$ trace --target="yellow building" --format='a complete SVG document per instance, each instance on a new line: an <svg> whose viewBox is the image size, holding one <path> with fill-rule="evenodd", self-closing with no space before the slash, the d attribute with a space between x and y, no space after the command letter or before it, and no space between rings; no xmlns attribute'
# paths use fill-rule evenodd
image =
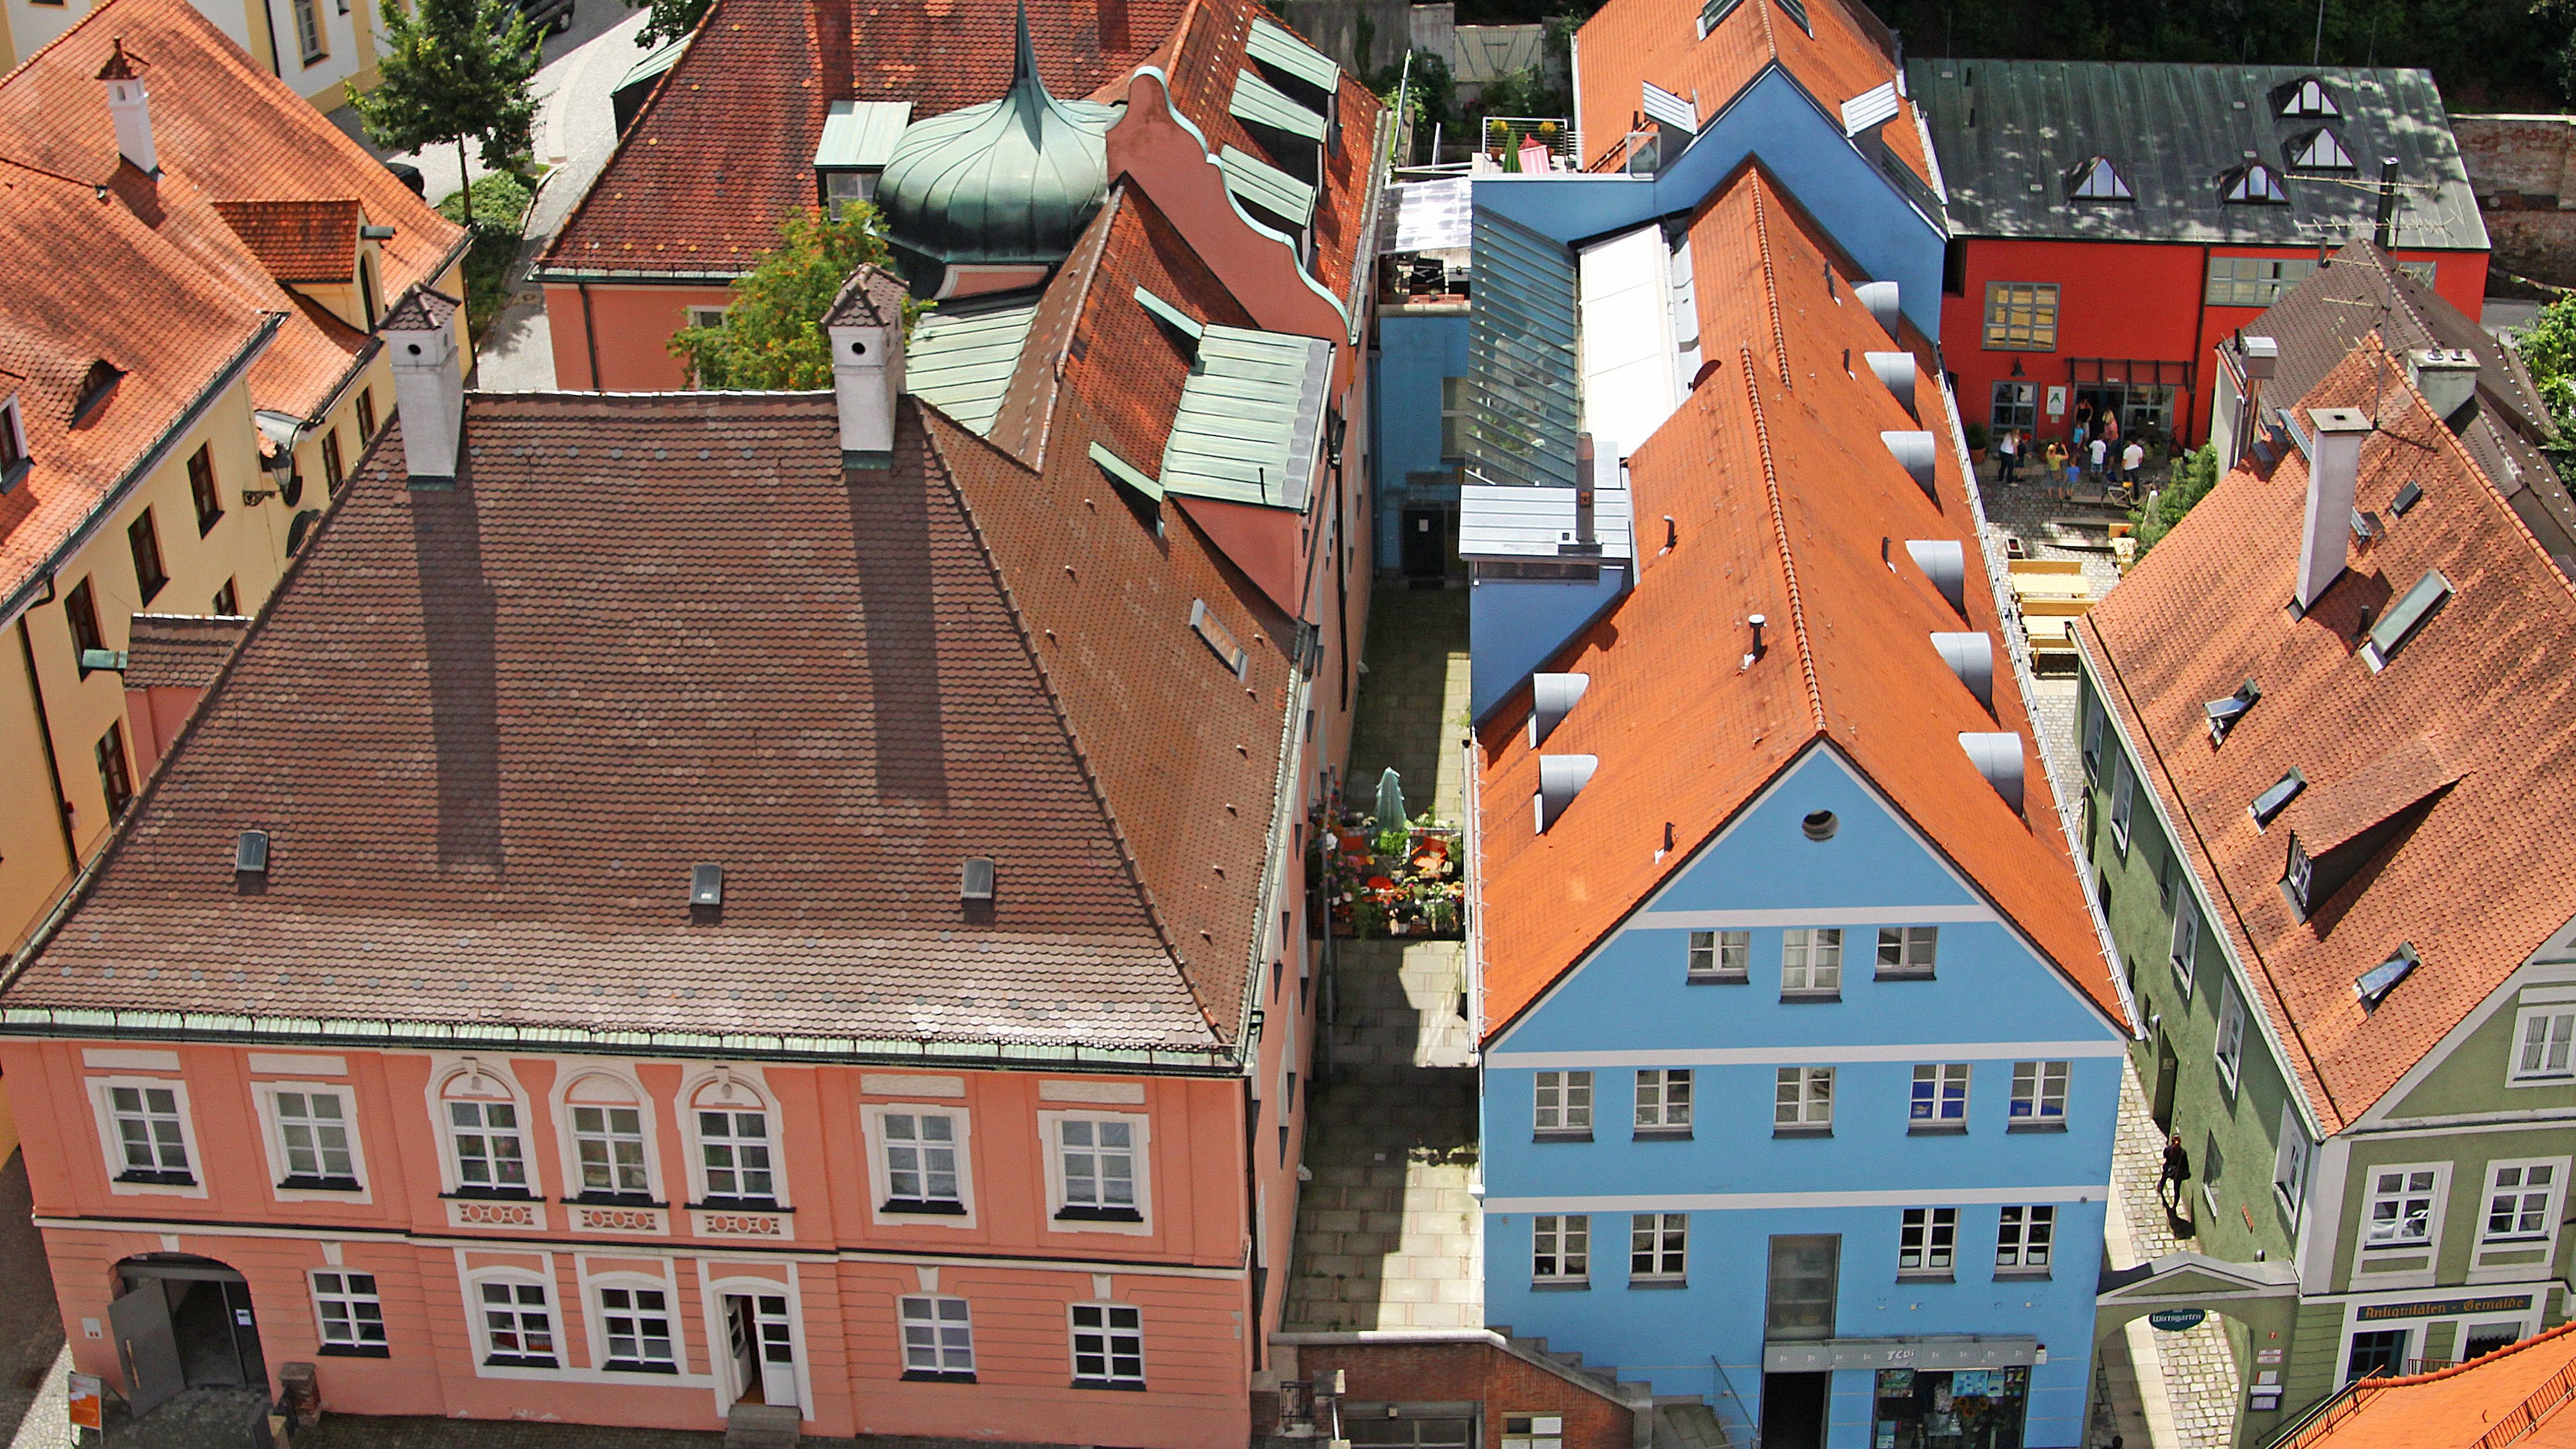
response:
<svg viewBox="0 0 2576 1449"><path fill-rule="evenodd" d="M415 285L461 295L465 238L184 0L109 0L0 85L0 134L12 138L0 165L0 628L0 917L0 942L13 955L103 845L165 745L166 728L128 718L123 667L133 616L243 614L260 608L394 403L378 322ZM15 1145L0 1102L0 1160Z"/></svg>
<svg viewBox="0 0 2576 1449"><path fill-rule="evenodd" d="M203 16L261 67L319 108L329 111L343 103L349 84L366 91L376 83L381 23L374 0L201 0ZM95 8L88 0L0 0L0 71L10 70L76 25Z"/></svg>

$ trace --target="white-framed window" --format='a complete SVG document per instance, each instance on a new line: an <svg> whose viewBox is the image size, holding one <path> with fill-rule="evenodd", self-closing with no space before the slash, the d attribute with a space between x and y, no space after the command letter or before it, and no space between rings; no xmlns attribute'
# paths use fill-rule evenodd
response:
<svg viewBox="0 0 2576 1449"><path fill-rule="evenodd" d="M1563 1416L1557 1414L1507 1413L1504 1417L1503 1449L1564 1449Z"/></svg>
<svg viewBox="0 0 2576 1449"><path fill-rule="evenodd" d="M926 1293L900 1296L899 1319L905 1379L973 1382L975 1377L971 1314L966 1298Z"/></svg>
<svg viewBox="0 0 2576 1449"><path fill-rule="evenodd" d="M305 1194L341 1199L364 1190L353 1099L347 1086L334 1084L265 1082L254 1084L278 1194L300 1198Z"/></svg>
<svg viewBox="0 0 2576 1449"><path fill-rule="evenodd" d="M1561 1285L1588 1284L1590 1216L1581 1214L1538 1214L1533 1217L1532 1244L1532 1277L1534 1284Z"/></svg>
<svg viewBox="0 0 2576 1449"><path fill-rule="evenodd" d="M2441 1164L2373 1168L2369 1173L2362 1246L2373 1249L2426 1247L2433 1241L2446 1171Z"/></svg>
<svg viewBox="0 0 2576 1449"><path fill-rule="evenodd" d="M1703 982L1733 982L1749 980L1750 931L1741 929L1690 931L1687 961L1687 980Z"/></svg>
<svg viewBox="0 0 2576 1449"><path fill-rule="evenodd" d="M436 1081L433 1106L445 1152L448 1189L460 1196L523 1198L539 1195L540 1186L528 1153L525 1104L510 1080L500 1072L470 1059Z"/></svg>
<svg viewBox="0 0 2576 1449"><path fill-rule="evenodd" d="M685 307L686 325L693 328L709 329L720 328L726 325L729 307L725 305L694 304Z"/></svg>
<svg viewBox="0 0 2576 1449"><path fill-rule="evenodd" d="M2188 889L2177 892L2169 960L2175 983L2185 1001L2189 1001L2196 979L2196 961L2201 922L2196 897Z"/></svg>
<svg viewBox="0 0 2576 1449"><path fill-rule="evenodd" d="M2109 823L2117 854L2124 860L2130 850L2136 780L2125 754L2115 754L2112 763L2113 777Z"/></svg>
<svg viewBox="0 0 2576 1449"><path fill-rule="evenodd" d="M679 1368L668 1287L648 1281L615 1281L596 1285L592 1289L602 1369L612 1371L659 1373L677 1373Z"/></svg>
<svg viewBox="0 0 2576 1449"><path fill-rule="evenodd" d="M961 1227L974 1226L969 1114L961 1108L904 1103L868 1104L862 1113L871 1142L870 1169L878 1216L934 1220Z"/></svg>
<svg viewBox="0 0 2576 1449"><path fill-rule="evenodd" d="M1074 1387L1140 1390L1146 1387L1140 1309L1131 1305L1111 1303L1085 1303L1070 1305Z"/></svg>
<svg viewBox="0 0 2576 1449"><path fill-rule="evenodd" d="M1775 1135L1829 1133L1832 1126L1835 1069L1830 1067L1785 1067L1777 1070L1775 1096Z"/></svg>
<svg viewBox="0 0 2576 1449"><path fill-rule="evenodd" d="M1954 1270L1958 1210L1954 1208L1916 1208L1901 1210L1898 1276L1948 1277Z"/></svg>
<svg viewBox="0 0 2576 1449"><path fill-rule="evenodd" d="M1046 1145L1050 1205L1053 1221L1067 1227L1139 1232L1146 1230L1150 1200L1148 1177L1149 1120L1145 1115L1094 1111L1049 1111L1038 1114Z"/></svg>
<svg viewBox="0 0 2576 1449"><path fill-rule="evenodd" d="M141 1079L92 1079L101 1109L112 1179L117 1186L179 1188L197 1187L193 1136L189 1126L185 1086L175 1081Z"/></svg>
<svg viewBox="0 0 2576 1449"><path fill-rule="evenodd" d="M2053 1205L2007 1206L2001 1208L1995 1264L1998 1271L2031 1274L2044 1272L2050 1264L2056 1210Z"/></svg>
<svg viewBox="0 0 2576 1449"><path fill-rule="evenodd" d="M2220 1078L2231 1093L2236 1089L2240 1079L2245 1017L2242 1001L2231 977L2222 977L2214 1054Z"/></svg>
<svg viewBox="0 0 2576 1449"><path fill-rule="evenodd" d="M758 1085L728 1068L689 1091L684 1119L690 1139L692 1188L702 1202L727 1206L775 1207L785 1201L785 1178L779 1162L777 1117Z"/></svg>
<svg viewBox="0 0 2576 1449"><path fill-rule="evenodd" d="M1646 1213L1632 1214L1630 1284L1679 1284L1686 1279L1687 1263L1688 1215L1684 1213Z"/></svg>
<svg viewBox="0 0 2576 1449"><path fill-rule="evenodd" d="M575 1077L565 1088L562 1114L570 1156L567 1181L576 1198L615 1201L648 1201L655 1197L651 1113L636 1085L620 1075L594 1070Z"/></svg>
<svg viewBox="0 0 2576 1449"><path fill-rule="evenodd" d="M2088 781L2098 777L2102 743L2106 727L2106 721L2101 704L2087 691L2082 702L2082 757L2084 772Z"/></svg>
<svg viewBox="0 0 2576 1449"><path fill-rule="evenodd" d="M2556 1004L2523 1009L2517 1016L2516 1047L2508 1077L2511 1082L2562 1081L2576 1074L2576 1064L2571 1064L2571 1041L2576 1039L2576 1004Z"/></svg>
<svg viewBox="0 0 2576 1449"><path fill-rule="evenodd" d="M291 0L303 65L309 68L327 57L321 17L315 0Z"/></svg>
<svg viewBox="0 0 2576 1449"><path fill-rule="evenodd" d="M13 487L29 466L28 450L19 398L14 394L0 401L0 490Z"/></svg>
<svg viewBox="0 0 2576 1449"><path fill-rule="evenodd" d="M311 1271L309 1282L315 1308L319 1353L326 1355L383 1357L390 1354L382 1304L375 1275L335 1268Z"/></svg>
<svg viewBox="0 0 2576 1449"><path fill-rule="evenodd" d="M530 1273L511 1272L487 1275L474 1280L471 1298L485 1366L553 1369L561 1366L550 1286Z"/></svg>
<svg viewBox="0 0 2576 1449"><path fill-rule="evenodd" d="M1534 1134L1541 1136L1590 1138L1593 1121L1593 1073L1588 1070L1542 1070L1534 1073Z"/></svg>
<svg viewBox="0 0 2576 1449"><path fill-rule="evenodd" d="M1877 930L1876 974L1880 977L1928 978L1934 975L1937 950L1938 928L1934 926L1882 927Z"/></svg>
<svg viewBox="0 0 2576 1449"><path fill-rule="evenodd" d="M1914 1067L1908 1119L1909 1131L1966 1131L1970 1065L1966 1063L1936 1064L1918 1064Z"/></svg>
<svg viewBox="0 0 2576 1449"><path fill-rule="evenodd" d="M1844 932L1839 928L1791 928L1784 931L1782 959L1782 995L1809 994L1835 994L1839 992Z"/></svg>
<svg viewBox="0 0 2576 1449"><path fill-rule="evenodd" d="M2482 1242L2498 1242L2521 1239L2548 1240L2556 1236L2559 1200L2567 1168L2564 1159L2546 1160L2490 1163L2485 1214L2481 1232Z"/></svg>
<svg viewBox="0 0 2576 1449"><path fill-rule="evenodd" d="M1688 1134L1692 1125L1692 1071L1688 1069L1648 1069L1637 1071L1635 1085L1634 1128L1637 1135Z"/></svg>
<svg viewBox="0 0 2576 1449"><path fill-rule="evenodd" d="M2015 1062L2008 1114L2008 1130L2023 1130L2044 1127L2062 1128L2065 1123L2066 1102L2072 1062L2062 1061Z"/></svg>
<svg viewBox="0 0 2576 1449"><path fill-rule="evenodd" d="M2282 1110L2274 1176L2274 1187L2295 1221L2302 1205L2312 1147L2291 1107L2285 1103Z"/></svg>

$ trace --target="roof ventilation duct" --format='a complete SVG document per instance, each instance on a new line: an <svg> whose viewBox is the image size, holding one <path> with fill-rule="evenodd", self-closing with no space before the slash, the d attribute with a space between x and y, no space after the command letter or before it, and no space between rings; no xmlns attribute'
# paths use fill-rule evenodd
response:
<svg viewBox="0 0 2576 1449"><path fill-rule="evenodd" d="M2021 735L2010 732L1981 733L1962 733L1958 736L1962 749L1991 786L2017 815L2024 809L2024 753Z"/></svg>
<svg viewBox="0 0 2576 1449"><path fill-rule="evenodd" d="M2355 408L2317 408L2307 410L2313 438L2295 603L2302 612L2310 608L2344 570L2348 547L2347 536L2357 489L2358 463L2362 440L2374 429L2369 415Z"/></svg>
<svg viewBox="0 0 2576 1449"><path fill-rule="evenodd" d="M2437 349L2415 349L2406 354L2411 379L2436 416L2447 421L2457 415L2475 399L2481 370L2477 355L2467 350Z"/></svg>
<svg viewBox="0 0 2576 1449"><path fill-rule="evenodd" d="M1530 723L1530 742L1533 747L1543 744L1579 701L1588 688L1589 676L1581 673L1538 673L1533 676L1533 708Z"/></svg>
<svg viewBox="0 0 2576 1449"><path fill-rule="evenodd" d="M1910 415L1919 416L1916 400L1917 365L1913 354L1904 352L1870 352L1865 356L1872 371Z"/></svg>
<svg viewBox="0 0 2576 1449"><path fill-rule="evenodd" d="M1594 755L1549 755L1539 757L1539 787L1534 799L1536 832L1544 835L1594 775L1598 765L1598 757Z"/></svg>
<svg viewBox="0 0 2576 1449"><path fill-rule="evenodd" d="M1898 283L1891 281L1875 281L1859 284L1853 289L1856 296L1885 330L1892 341L1898 337L1900 313L1900 288Z"/></svg>
<svg viewBox="0 0 2576 1449"><path fill-rule="evenodd" d="M1930 431L1881 431L1880 436L1893 457L1910 475L1928 498L1937 500L1935 478L1936 441Z"/></svg>
<svg viewBox="0 0 2576 1449"><path fill-rule="evenodd" d="M1964 601L1966 566L1963 544L1955 540L1907 540L1907 551L1925 576L1964 620L1967 616Z"/></svg>
<svg viewBox="0 0 2576 1449"><path fill-rule="evenodd" d="M1989 713L1993 712L1994 649L1991 636L1981 632L1936 632L1930 635L1931 642L1946 664Z"/></svg>

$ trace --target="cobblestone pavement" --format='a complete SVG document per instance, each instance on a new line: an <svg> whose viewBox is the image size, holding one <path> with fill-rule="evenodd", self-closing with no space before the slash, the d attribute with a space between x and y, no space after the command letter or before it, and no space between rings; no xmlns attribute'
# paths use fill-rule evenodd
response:
<svg viewBox="0 0 2576 1449"><path fill-rule="evenodd" d="M2160 1373L2168 1432L2154 1435L2155 1449L2224 1449L2233 1443L2241 1383L2222 1319L2214 1315L2180 1334L2157 1331L2140 1319L2129 1326L2128 1344L2142 1376L2153 1359ZM2150 1116L2147 1097L2133 1062L2124 1060L2124 1082L2114 1163L2114 1210L2122 1217L2126 1240L2126 1261L2118 1261L2119 1234L2115 1233L2115 1268L2149 1261L2193 1246L2179 1237L2157 1189L2162 1163L2162 1140ZM2186 1203L2197 1205L2197 1181L2186 1186ZM2149 1427L2156 1428L2152 1390L2147 1393Z"/></svg>
<svg viewBox="0 0 2576 1449"><path fill-rule="evenodd" d="M1347 776L1349 803L1368 810L1382 769L1393 766L1403 782L1408 811L1418 816L1426 810L1442 822L1458 823L1463 809L1465 759L1461 750L1469 709L1467 592L1460 590L1413 590L1381 583L1374 593Z"/></svg>
<svg viewBox="0 0 2576 1449"><path fill-rule="evenodd" d="M31 1221L31 1196L23 1154L12 1156L0 1170L0 1283L8 1286L0 1294L0 1444L13 1449L60 1449L65 1442L65 1380L68 1364L58 1307L40 1236Z"/></svg>

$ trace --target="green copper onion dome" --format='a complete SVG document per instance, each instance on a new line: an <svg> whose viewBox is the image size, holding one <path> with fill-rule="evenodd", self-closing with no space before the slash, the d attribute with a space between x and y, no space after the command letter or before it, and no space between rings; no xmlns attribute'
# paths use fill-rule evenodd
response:
<svg viewBox="0 0 2576 1449"><path fill-rule="evenodd" d="M1008 93L998 100L929 118L907 129L883 172L877 198L896 246L939 264L1054 263L1068 256L1081 231L1104 201L1107 185L1105 135L1117 111L1106 104L1060 100L1049 94L1038 75L1024 5L1019 14L1015 79Z"/></svg>

